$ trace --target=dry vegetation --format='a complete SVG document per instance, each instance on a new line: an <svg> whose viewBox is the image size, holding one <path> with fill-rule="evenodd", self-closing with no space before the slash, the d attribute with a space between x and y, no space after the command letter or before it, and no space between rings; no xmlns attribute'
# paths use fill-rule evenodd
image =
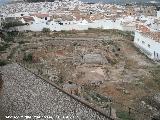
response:
<svg viewBox="0 0 160 120"><path fill-rule="evenodd" d="M89 29L91 30L81 32L73 31L67 32L67 31L47 33L24 33L22 37L17 37L16 41L19 45L16 50L12 56L12 60L24 63L33 70L38 73L46 77L62 87L65 84L70 81L79 85L83 88L81 91L83 97L87 100L95 104L99 105L103 108L107 108L108 103L107 98L111 98L115 103L119 103L124 105L128 108L129 107L136 109L135 107L139 105L143 97L149 96L160 90L160 69L157 65L147 58L136 49L133 44L133 37L131 37L129 33L113 30L97 30ZM125 116L127 120L128 119L125 115L125 112L121 111L118 114L123 117ZM119 109L118 104L112 104L118 111ZM128 111L126 110L121 108L123 111ZM101 95L98 98L97 95Z"/></svg>

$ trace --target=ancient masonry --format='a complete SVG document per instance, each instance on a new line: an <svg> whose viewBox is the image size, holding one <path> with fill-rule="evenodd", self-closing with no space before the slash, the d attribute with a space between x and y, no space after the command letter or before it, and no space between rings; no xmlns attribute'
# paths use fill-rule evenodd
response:
<svg viewBox="0 0 160 120"><path fill-rule="evenodd" d="M52 119L55 120L110 120L108 117L101 113L87 106L81 102L77 100L66 94L50 84L41 79L19 65L15 63L0 68L1 71L3 75L2 76L3 81L4 81L1 93L0 102L0 119L5 119L5 116L19 116L18 120L24 120L24 116L28 115L29 117L32 116L31 120L36 120L37 116L41 116L40 120Z"/></svg>

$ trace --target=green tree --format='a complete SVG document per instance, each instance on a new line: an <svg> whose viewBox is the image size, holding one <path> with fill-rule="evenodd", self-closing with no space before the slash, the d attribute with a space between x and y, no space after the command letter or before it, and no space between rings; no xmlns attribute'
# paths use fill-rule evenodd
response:
<svg viewBox="0 0 160 120"><path fill-rule="evenodd" d="M27 25L19 21L15 21L9 22L4 21L2 24L2 27L3 29L7 29L11 27L21 26L25 25Z"/></svg>
<svg viewBox="0 0 160 120"><path fill-rule="evenodd" d="M51 32L50 31L50 29L48 28L43 28L42 32L47 33Z"/></svg>

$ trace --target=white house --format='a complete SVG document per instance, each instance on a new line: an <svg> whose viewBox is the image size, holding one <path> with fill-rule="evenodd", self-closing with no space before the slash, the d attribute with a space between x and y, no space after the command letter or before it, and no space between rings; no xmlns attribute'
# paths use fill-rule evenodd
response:
<svg viewBox="0 0 160 120"><path fill-rule="evenodd" d="M148 18L144 24L150 28L150 31L156 32L154 31L160 31L160 20L159 20L155 17L151 17L153 18Z"/></svg>
<svg viewBox="0 0 160 120"><path fill-rule="evenodd" d="M36 13L34 14L30 14L30 16L33 16L36 23L46 23L49 19L50 21L50 17L49 14L40 13Z"/></svg>
<svg viewBox="0 0 160 120"><path fill-rule="evenodd" d="M88 24L89 29L90 28L94 28L109 29L116 29L124 31L135 31L136 27L136 25L135 18L128 16L130 17L120 18L115 18L117 19L109 18L97 20L95 20Z"/></svg>
<svg viewBox="0 0 160 120"><path fill-rule="evenodd" d="M137 30L135 33L134 43L136 47L137 47L146 55L150 58L156 61L160 61L160 32L152 32L148 31L142 32L144 31Z"/></svg>
<svg viewBox="0 0 160 120"><path fill-rule="evenodd" d="M157 18L160 18L160 11L157 11Z"/></svg>
<svg viewBox="0 0 160 120"><path fill-rule="evenodd" d="M5 17L15 17L16 18L17 17L30 16L28 12L17 12L19 13L9 14Z"/></svg>
<svg viewBox="0 0 160 120"><path fill-rule="evenodd" d="M42 31L44 27L45 28L49 28L52 31L70 30L88 30L88 22L85 20L73 21L75 20L71 21L66 21L68 20L62 21L63 20L59 21L50 20L50 18L45 15L40 15L37 17L38 16L23 17L21 20L22 23L27 23L27 25L23 26L21 26L17 27L17 30L20 31L27 31L25 30L34 31ZM41 16L43 17L40 17Z"/></svg>
<svg viewBox="0 0 160 120"><path fill-rule="evenodd" d="M0 16L0 29L2 29L2 18Z"/></svg>
<svg viewBox="0 0 160 120"><path fill-rule="evenodd" d="M128 23L122 23L121 25L121 29L118 30L127 31L133 31L133 33L136 29L136 23L135 22L131 23L130 22Z"/></svg>
<svg viewBox="0 0 160 120"><path fill-rule="evenodd" d="M91 28L95 28L108 29L122 29L120 23L122 23L118 20L110 19L102 19L98 20L95 20L88 24L88 27Z"/></svg>

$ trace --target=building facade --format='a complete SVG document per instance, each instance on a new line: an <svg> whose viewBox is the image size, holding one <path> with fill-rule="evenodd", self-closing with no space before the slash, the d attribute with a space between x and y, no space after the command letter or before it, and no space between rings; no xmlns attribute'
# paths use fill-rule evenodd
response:
<svg viewBox="0 0 160 120"><path fill-rule="evenodd" d="M157 11L157 18L160 18L160 11Z"/></svg>
<svg viewBox="0 0 160 120"><path fill-rule="evenodd" d="M136 31L135 34L134 43L136 47L137 47L146 55L151 59L155 60L156 61L160 61L160 32L153 32L155 33L151 32L144 33L142 32Z"/></svg>

